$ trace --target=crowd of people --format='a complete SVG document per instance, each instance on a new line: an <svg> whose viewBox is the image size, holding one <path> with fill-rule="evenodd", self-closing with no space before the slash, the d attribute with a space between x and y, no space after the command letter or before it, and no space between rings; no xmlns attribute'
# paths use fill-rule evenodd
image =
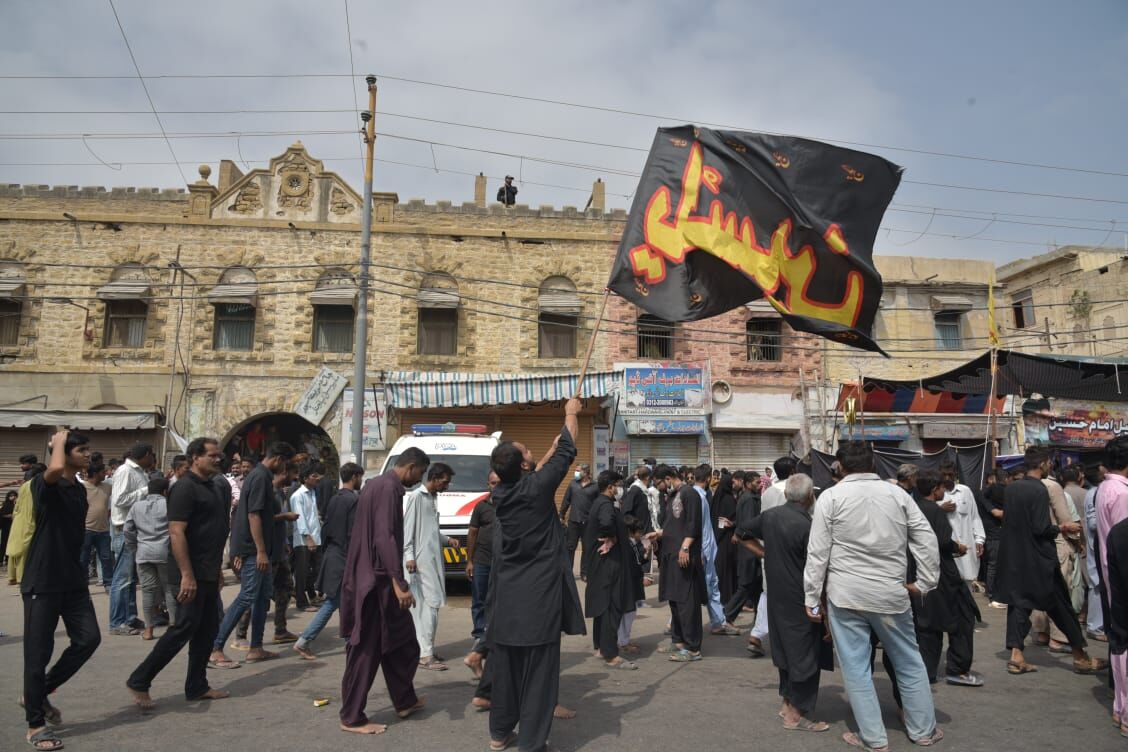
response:
<svg viewBox="0 0 1128 752"><path fill-rule="evenodd" d="M755 613L746 648L751 659L769 655L779 674L780 721L787 730L826 732L831 725L814 717L822 674L838 665L857 729L842 734L848 746L884 751L890 743L872 678L878 653L892 683L902 725L913 744L930 747L941 740L930 684L982 688L985 680L973 670L978 591L1006 614L1007 673L1018 676L1037 671L1026 658L1027 641L1070 656L1076 674L1095 674L1110 667L1087 651L1087 638L1110 643L1113 722L1128 737L1128 436L1110 441L1099 468L1055 467L1049 449L1029 447L1021 468L990 475L978 492L960 482L956 466L900 466L894 479L876 475L872 449L863 442L842 442L827 488L817 488L789 456L760 472L673 466L648 459L629 476L575 464L579 401L570 400L557 441L539 462L520 441L502 441L491 455L490 492L472 511L467 542L474 645L462 661L478 679L471 705L489 713L490 749L544 750L554 720L576 716L559 699L561 634L590 634L593 654L608 670L638 671L643 664L631 630L651 584L670 611L660 657L679 664L703 661L705 632L721 638L743 634L735 623L744 612ZM406 719L426 706L414 688L417 670L448 671L434 639L446 597L443 549L462 545L440 532L437 500L455 473L417 449L406 449L386 472L364 483L364 469L350 462L331 473L323 461L280 441L264 446L261 457L225 457L215 438L195 438L163 473L149 444L137 444L116 464L92 452L86 436L62 430L52 438L46 465L30 454L20 459L26 479L2 507L9 582L21 589L25 613L23 696L30 745L39 750L59 750L61 713L48 698L94 654L103 638L88 587L93 575L110 594L108 634L155 641L125 682L132 700L143 711L155 707L149 689L162 670L187 645L186 699L196 701L225 699L228 691L212 686L208 674L281 657L264 646L267 615L274 610L274 645L292 643L293 655L313 661L315 642L337 610L345 649L339 718L342 732L379 735L388 729L365 713L369 690L381 669L396 715ZM300 636L289 632L285 614L291 606L314 615ZM49 669L58 621L65 625L70 644ZM225 604L222 593L227 569L237 578L238 593ZM561 508L554 494L569 479Z"/></svg>

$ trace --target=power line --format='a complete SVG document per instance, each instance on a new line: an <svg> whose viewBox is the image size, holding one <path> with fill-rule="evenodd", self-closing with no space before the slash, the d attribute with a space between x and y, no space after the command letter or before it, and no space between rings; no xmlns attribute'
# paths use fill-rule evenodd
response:
<svg viewBox="0 0 1128 752"><path fill-rule="evenodd" d="M450 274L452 280L534 290L539 290L541 286L493 279L462 276ZM744 336L744 332L725 329L710 329L701 327L699 322L683 322L692 334L715 334L727 336ZM510 308L539 312L539 307L527 306L468 295L459 292L460 298ZM300 264L274 265L271 269L313 269L346 268L356 265L346 262L339 264ZM382 263L374 262L373 267L414 275L424 276L434 272ZM257 280L256 285L273 285L300 282L316 282L318 278L283 278L271 280ZM50 268L76 268L105 270L105 265L93 265L54 263L38 264ZM884 337L880 342L935 342L934 337ZM233 265L184 265L180 268L198 271L228 270ZM1045 338L1044 332L1030 330L1011 333L1006 336L1012 341L1016 338ZM418 292L419 286L386 280L382 280L386 284ZM213 287L217 283L196 282L181 282L181 287ZM48 281L36 283L45 286L73 287L74 283L70 281L57 283ZM1114 325L1107 327L1088 328L1085 333L1089 334L1122 328ZM628 320L607 318L607 322L627 326L635 326L637 322ZM890 312L909 311L932 311L931 308L906 308L896 308ZM168 267L150 265L139 267L151 271L166 271ZM602 296L602 291L576 290L580 294ZM989 336L964 337L963 341L989 340ZM1072 306L1072 302L1057 304L1044 304L1043 307ZM576 315L579 320L595 320L592 315ZM1092 305L1122 302L1117 301L1092 301ZM760 335L769 338L785 335ZM988 310L972 308L968 310Z"/></svg>
<svg viewBox="0 0 1128 752"><path fill-rule="evenodd" d="M135 56L115 6L112 0L107 0L111 9L139 81L142 87L156 121L173 160L177 160L173 147L166 133L161 119ZM181 167L178 163L176 167L185 185L189 182Z"/></svg>
<svg viewBox="0 0 1128 752"><path fill-rule="evenodd" d="M115 139L125 140L154 138L158 137L192 139L227 138L237 135L243 137L300 136L328 136L353 135L353 130L312 130L228 132L207 132L163 134L163 127L162 134L140 133L72 133L36 134L26 133L0 134L0 140L54 140ZM637 178L641 176L640 172L607 166L573 162L524 154L500 151L443 142L436 140L380 131L377 136L412 142L547 164L585 171ZM1123 205L1128 205L1128 200L1027 191L904 179L901 183L953 190L961 190L1064 200ZM611 147L615 145L603 144L594 144ZM551 135L543 138L557 139Z"/></svg>
<svg viewBox="0 0 1128 752"><path fill-rule="evenodd" d="M378 73L382 78L403 83L573 108L656 120L698 124L709 127L734 130L750 130L745 126L717 123L690 117L665 115L583 103L470 87ZM873 149L882 149L928 156L1048 170L1120 177L1128 177L1128 172L1102 170L981 156L935 150L854 141L818 136L808 136L781 132L761 131L772 135L819 140L826 142ZM225 74L163 74L146 77L152 80L237 79L339 78L344 77L357 78L355 74L333 73ZM84 80L91 79L112 80L126 78L120 75L72 74L59 75L39 74L0 75L0 80Z"/></svg>

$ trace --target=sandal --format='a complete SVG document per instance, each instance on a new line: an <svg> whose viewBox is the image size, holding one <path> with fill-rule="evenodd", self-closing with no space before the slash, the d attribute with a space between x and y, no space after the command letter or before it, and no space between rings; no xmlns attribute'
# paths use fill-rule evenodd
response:
<svg viewBox="0 0 1128 752"><path fill-rule="evenodd" d="M449 669L445 664L437 660L433 656L426 659L420 660L418 664L419 668L435 671L445 671Z"/></svg>
<svg viewBox="0 0 1128 752"><path fill-rule="evenodd" d="M701 661L702 657L700 653L693 653L685 649L681 649L670 654L668 660L672 662L690 662Z"/></svg>
<svg viewBox="0 0 1128 752"><path fill-rule="evenodd" d="M829 730L830 726L825 722L814 722L804 717L802 717L794 724L790 724L784 721L783 726L785 730L796 730L819 733Z"/></svg>
<svg viewBox="0 0 1128 752"><path fill-rule="evenodd" d="M637 664L631 661L621 659L617 662L605 662L606 667L618 670L637 670L638 668Z"/></svg>
<svg viewBox="0 0 1128 752"><path fill-rule="evenodd" d="M736 636L740 634L740 630L734 627L727 625L723 625L715 629L710 629L710 634L717 636Z"/></svg>
<svg viewBox="0 0 1128 752"><path fill-rule="evenodd" d="M913 740L913 744L924 747L928 747L936 745L944 738L944 734L941 728L937 726L929 737Z"/></svg>
<svg viewBox="0 0 1128 752"><path fill-rule="evenodd" d="M673 654L678 652L683 649L677 647L674 643L667 643L659 646L656 650L657 653L666 655Z"/></svg>
<svg viewBox="0 0 1128 752"><path fill-rule="evenodd" d="M1093 674L1105 669L1109 666L1108 661L1097 658L1090 658L1083 661L1073 661L1073 671L1078 674Z"/></svg>
<svg viewBox="0 0 1128 752"><path fill-rule="evenodd" d="M853 732L845 732L842 737L843 741L850 746L865 750L868 752L888 752L889 748L888 745L880 747L870 747L863 741L859 735Z"/></svg>
<svg viewBox="0 0 1128 752"><path fill-rule="evenodd" d="M57 735L50 729L45 728L27 739L28 743L35 749L47 752L63 749L64 745Z"/></svg>
<svg viewBox="0 0 1128 752"><path fill-rule="evenodd" d="M1007 670L1009 674L1018 675L1037 672L1037 668L1025 662L1021 663L1013 661L1007 661Z"/></svg>
<svg viewBox="0 0 1128 752"><path fill-rule="evenodd" d="M221 660L208 660L208 668L221 669L236 669L242 665L238 662L227 659Z"/></svg>
<svg viewBox="0 0 1128 752"><path fill-rule="evenodd" d="M516 733L511 733L503 740L498 741L492 740L490 741L489 748L494 752L500 752L510 747L517 739Z"/></svg>

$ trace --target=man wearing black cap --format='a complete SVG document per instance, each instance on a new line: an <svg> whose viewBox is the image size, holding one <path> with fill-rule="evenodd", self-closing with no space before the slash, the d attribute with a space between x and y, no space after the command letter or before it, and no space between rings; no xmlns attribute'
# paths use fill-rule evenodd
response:
<svg viewBox="0 0 1128 752"><path fill-rule="evenodd" d="M513 177L507 175L504 180L504 185L499 188L497 195L497 201L508 207L515 205L516 195L518 191L517 187L512 184Z"/></svg>

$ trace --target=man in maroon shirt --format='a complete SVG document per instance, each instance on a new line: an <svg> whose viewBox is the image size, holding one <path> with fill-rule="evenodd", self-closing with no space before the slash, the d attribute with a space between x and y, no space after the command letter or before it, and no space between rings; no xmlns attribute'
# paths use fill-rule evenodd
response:
<svg viewBox="0 0 1128 752"><path fill-rule="evenodd" d="M342 681L341 729L352 733L377 734L385 732L387 725L369 722L365 712L367 697L377 671L382 666L390 698L399 717L406 718L423 707L423 700L417 697L412 684L421 654L410 610L414 602L402 566L404 533L402 500L406 489L420 482L430 462L426 454L417 448L408 448L396 459L393 468L364 485L359 499L341 587L340 617L341 637L347 638L345 671Z"/></svg>

